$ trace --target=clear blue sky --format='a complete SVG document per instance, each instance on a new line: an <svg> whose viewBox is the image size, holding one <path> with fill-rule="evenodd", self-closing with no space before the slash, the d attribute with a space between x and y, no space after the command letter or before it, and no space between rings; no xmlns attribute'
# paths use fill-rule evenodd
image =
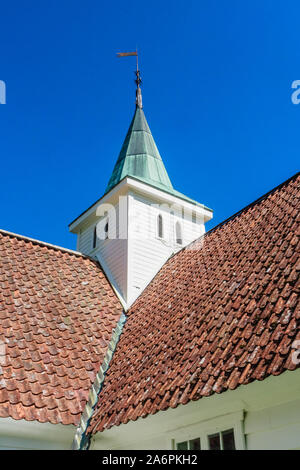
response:
<svg viewBox="0 0 300 470"><path fill-rule="evenodd" d="M68 224L103 194L134 111L134 58L116 59L116 52L139 48L142 74L144 111L174 187L178 190L212 208L215 216L208 229L222 221L298 171L300 139L300 106L291 103L291 83L300 78L300 4L298 0L228 0L109 2L90 0L15 1L1 2L0 29L1 56L0 77L7 84L7 105L0 105L1 200L0 228L75 249L75 236L68 233Z"/></svg>

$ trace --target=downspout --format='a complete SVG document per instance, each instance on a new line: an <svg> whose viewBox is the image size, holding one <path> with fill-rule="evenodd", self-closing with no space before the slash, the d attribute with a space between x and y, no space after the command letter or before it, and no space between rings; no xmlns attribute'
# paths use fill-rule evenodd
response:
<svg viewBox="0 0 300 470"><path fill-rule="evenodd" d="M77 428L73 441L71 449L74 450L88 450L90 443L90 435L87 434L87 430L95 408L98 402L100 393L102 389L106 373L123 329L126 319L125 313L123 311L118 322L116 327L113 332L111 340L109 344L102 364L96 376L93 384L90 390L87 403L81 417L79 426Z"/></svg>

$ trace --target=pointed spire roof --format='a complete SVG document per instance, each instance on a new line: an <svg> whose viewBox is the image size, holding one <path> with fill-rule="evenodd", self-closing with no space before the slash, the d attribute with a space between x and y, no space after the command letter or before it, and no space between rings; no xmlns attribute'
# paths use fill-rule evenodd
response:
<svg viewBox="0 0 300 470"><path fill-rule="evenodd" d="M134 115L121 150L117 161L105 192L109 191L123 179L127 176L138 179L155 187L169 191L173 191L173 187L146 120L142 107L137 103Z"/></svg>

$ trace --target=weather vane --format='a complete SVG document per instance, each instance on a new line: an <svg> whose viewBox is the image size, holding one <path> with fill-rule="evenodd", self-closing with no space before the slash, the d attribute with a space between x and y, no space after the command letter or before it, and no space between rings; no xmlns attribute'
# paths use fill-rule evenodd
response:
<svg viewBox="0 0 300 470"><path fill-rule="evenodd" d="M136 93L136 106L140 108L142 108L142 98L140 86L142 82L140 75L140 71L138 65L138 54L137 50L133 52L129 52L117 53L117 57L118 57L136 56L136 73L135 71L136 77L135 82L137 86Z"/></svg>

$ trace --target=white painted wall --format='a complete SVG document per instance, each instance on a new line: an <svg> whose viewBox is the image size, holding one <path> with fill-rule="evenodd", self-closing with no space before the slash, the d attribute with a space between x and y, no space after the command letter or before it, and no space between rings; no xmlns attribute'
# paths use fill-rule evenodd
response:
<svg viewBox="0 0 300 470"><path fill-rule="evenodd" d="M191 216L189 220L184 218L182 206L178 203L178 212L172 210L172 204L168 205L154 198L131 191L129 196L128 249L128 287L127 300L129 305L131 305L153 278L171 255L196 239L205 232L204 222L199 220L193 223ZM180 223L182 235L182 244L177 244L175 233L176 222ZM159 213L162 217L163 225L163 238L159 238L158 233L158 217Z"/></svg>
<svg viewBox="0 0 300 470"><path fill-rule="evenodd" d="M206 435L232 428L234 429L237 449L271 449L300 449L300 369L292 372L288 371L276 377L271 377L261 382L256 381L245 386L241 386L235 390L213 395L185 405L181 405L174 409L169 409L124 425L117 426L96 435L92 441L91 449L128 449L165 450L176 448L176 443L195 438L200 436L202 448L207 448Z"/></svg>
<svg viewBox="0 0 300 470"><path fill-rule="evenodd" d="M96 203L95 207L84 214L73 230L78 236L77 249L83 253L98 259L113 286L121 298L125 308L129 307L149 283L171 255L202 235L205 231L205 222L211 218L212 214L189 202L173 196L142 183L131 180L114 189L111 196L107 196ZM98 239L96 250L93 247L93 237L94 229L99 220L96 216L96 212L102 204L112 204L112 209L108 211L109 229L109 240ZM163 238L158 238L157 219L160 213L163 218ZM181 224L182 244L176 243L176 221ZM192 213L197 216L193 220ZM108 219L105 217L103 224ZM121 204L123 211L119 209ZM123 198L121 203L119 197Z"/></svg>
<svg viewBox="0 0 300 470"><path fill-rule="evenodd" d="M24 449L39 450L70 450L74 436L76 431L76 427L72 425L68 425L44 423L40 423L36 421L15 420L11 418L0 418L0 450L20 450Z"/></svg>
<svg viewBox="0 0 300 470"><path fill-rule="evenodd" d="M118 292L126 299L127 285L127 259L128 255L127 232L127 222L125 219L124 223L119 223L119 204L114 205L114 210L108 211L108 216L104 217L102 225L108 220L109 224L109 228L108 239L103 239L103 234L104 230L101 230L101 224L98 226L99 230L102 234L102 238L98 239L96 249L89 254L96 257L105 271L108 275L110 280Z"/></svg>

